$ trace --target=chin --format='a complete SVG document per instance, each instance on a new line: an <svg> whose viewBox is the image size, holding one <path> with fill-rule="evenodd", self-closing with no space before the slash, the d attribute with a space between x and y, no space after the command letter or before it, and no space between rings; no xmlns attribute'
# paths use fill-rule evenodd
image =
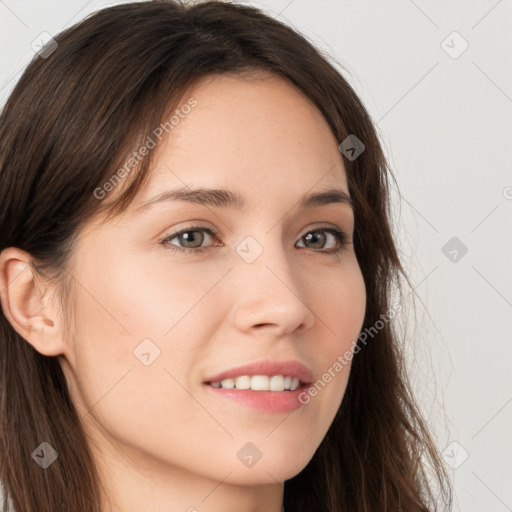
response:
<svg viewBox="0 0 512 512"><path fill-rule="evenodd" d="M302 454L303 456L299 457L301 454L295 451L292 458L291 453L285 453L280 457L273 457L271 453L266 457L264 456L250 467L246 467L241 463L232 468L232 472L225 482L240 485L271 485L277 482L283 482L294 477L302 471L307 465L314 454L314 452L310 455Z"/></svg>

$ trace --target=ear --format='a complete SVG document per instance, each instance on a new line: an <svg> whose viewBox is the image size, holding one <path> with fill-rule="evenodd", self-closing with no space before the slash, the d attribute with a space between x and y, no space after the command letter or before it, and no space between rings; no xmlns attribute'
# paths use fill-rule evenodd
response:
<svg viewBox="0 0 512 512"><path fill-rule="evenodd" d="M34 261L31 255L17 248L10 247L3 250L0 254L0 297L3 313L15 330L39 352L44 355L51 356L59 355L64 352L64 346L57 309L55 308L54 291L49 287L45 287L39 277L32 269L28 262Z"/></svg>

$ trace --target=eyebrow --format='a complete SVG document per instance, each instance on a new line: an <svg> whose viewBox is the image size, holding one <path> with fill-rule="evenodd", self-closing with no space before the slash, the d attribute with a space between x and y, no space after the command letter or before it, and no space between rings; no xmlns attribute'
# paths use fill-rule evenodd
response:
<svg viewBox="0 0 512 512"><path fill-rule="evenodd" d="M182 201L194 204L220 208L230 208L241 212L246 206L246 202L243 196L236 192L225 189L216 189L200 187L194 189L188 188L184 188L171 190L166 191L153 198L146 201L136 208L135 212L141 211L154 204L176 201ZM312 208L333 203L339 203L348 205L354 211L354 206L352 200L344 190L332 188L323 191L306 194L301 199L299 205L300 209Z"/></svg>

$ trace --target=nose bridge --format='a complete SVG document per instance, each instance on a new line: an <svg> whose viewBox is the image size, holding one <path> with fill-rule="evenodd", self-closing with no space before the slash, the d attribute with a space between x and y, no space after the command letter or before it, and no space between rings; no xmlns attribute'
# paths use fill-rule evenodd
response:
<svg viewBox="0 0 512 512"><path fill-rule="evenodd" d="M277 229L266 233L262 229L259 234L249 235L240 242L235 248L236 255L235 262L235 278L240 280L234 308L235 321L240 329L245 330L249 329L253 326L272 325L274 329L283 332L290 332L299 327L305 328L311 326L313 322L313 314L306 302L307 298L304 293L304 288L299 281L300 274L297 274L290 259L291 253L284 245Z"/></svg>

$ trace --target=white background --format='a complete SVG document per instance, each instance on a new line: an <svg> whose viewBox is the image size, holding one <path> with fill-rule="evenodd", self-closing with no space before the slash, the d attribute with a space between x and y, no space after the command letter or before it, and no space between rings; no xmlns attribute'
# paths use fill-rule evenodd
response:
<svg viewBox="0 0 512 512"><path fill-rule="evenodd" d="M425 413L430 419L456 489L455 511L472 512L512 512L512 388L511 384L512 270L512 180L510 147L512 140L512 1L431 1L422 0L370 1L267 0L249 3L261 7L302 32L350 72L341 71L357 91L375 121L401 193L401 201L395 193L396 216L395 223L399 246L414 289L408 296L415 297L416 315L409 318L407 343L414 385ZM0 0L0 108L32 55L31 43L43 30L53 35L104 5L119 3L81 0ZM453 236L467 247L466 255L456 246L441 250ZM458 55L467 43L467 50Z"/></svg>

